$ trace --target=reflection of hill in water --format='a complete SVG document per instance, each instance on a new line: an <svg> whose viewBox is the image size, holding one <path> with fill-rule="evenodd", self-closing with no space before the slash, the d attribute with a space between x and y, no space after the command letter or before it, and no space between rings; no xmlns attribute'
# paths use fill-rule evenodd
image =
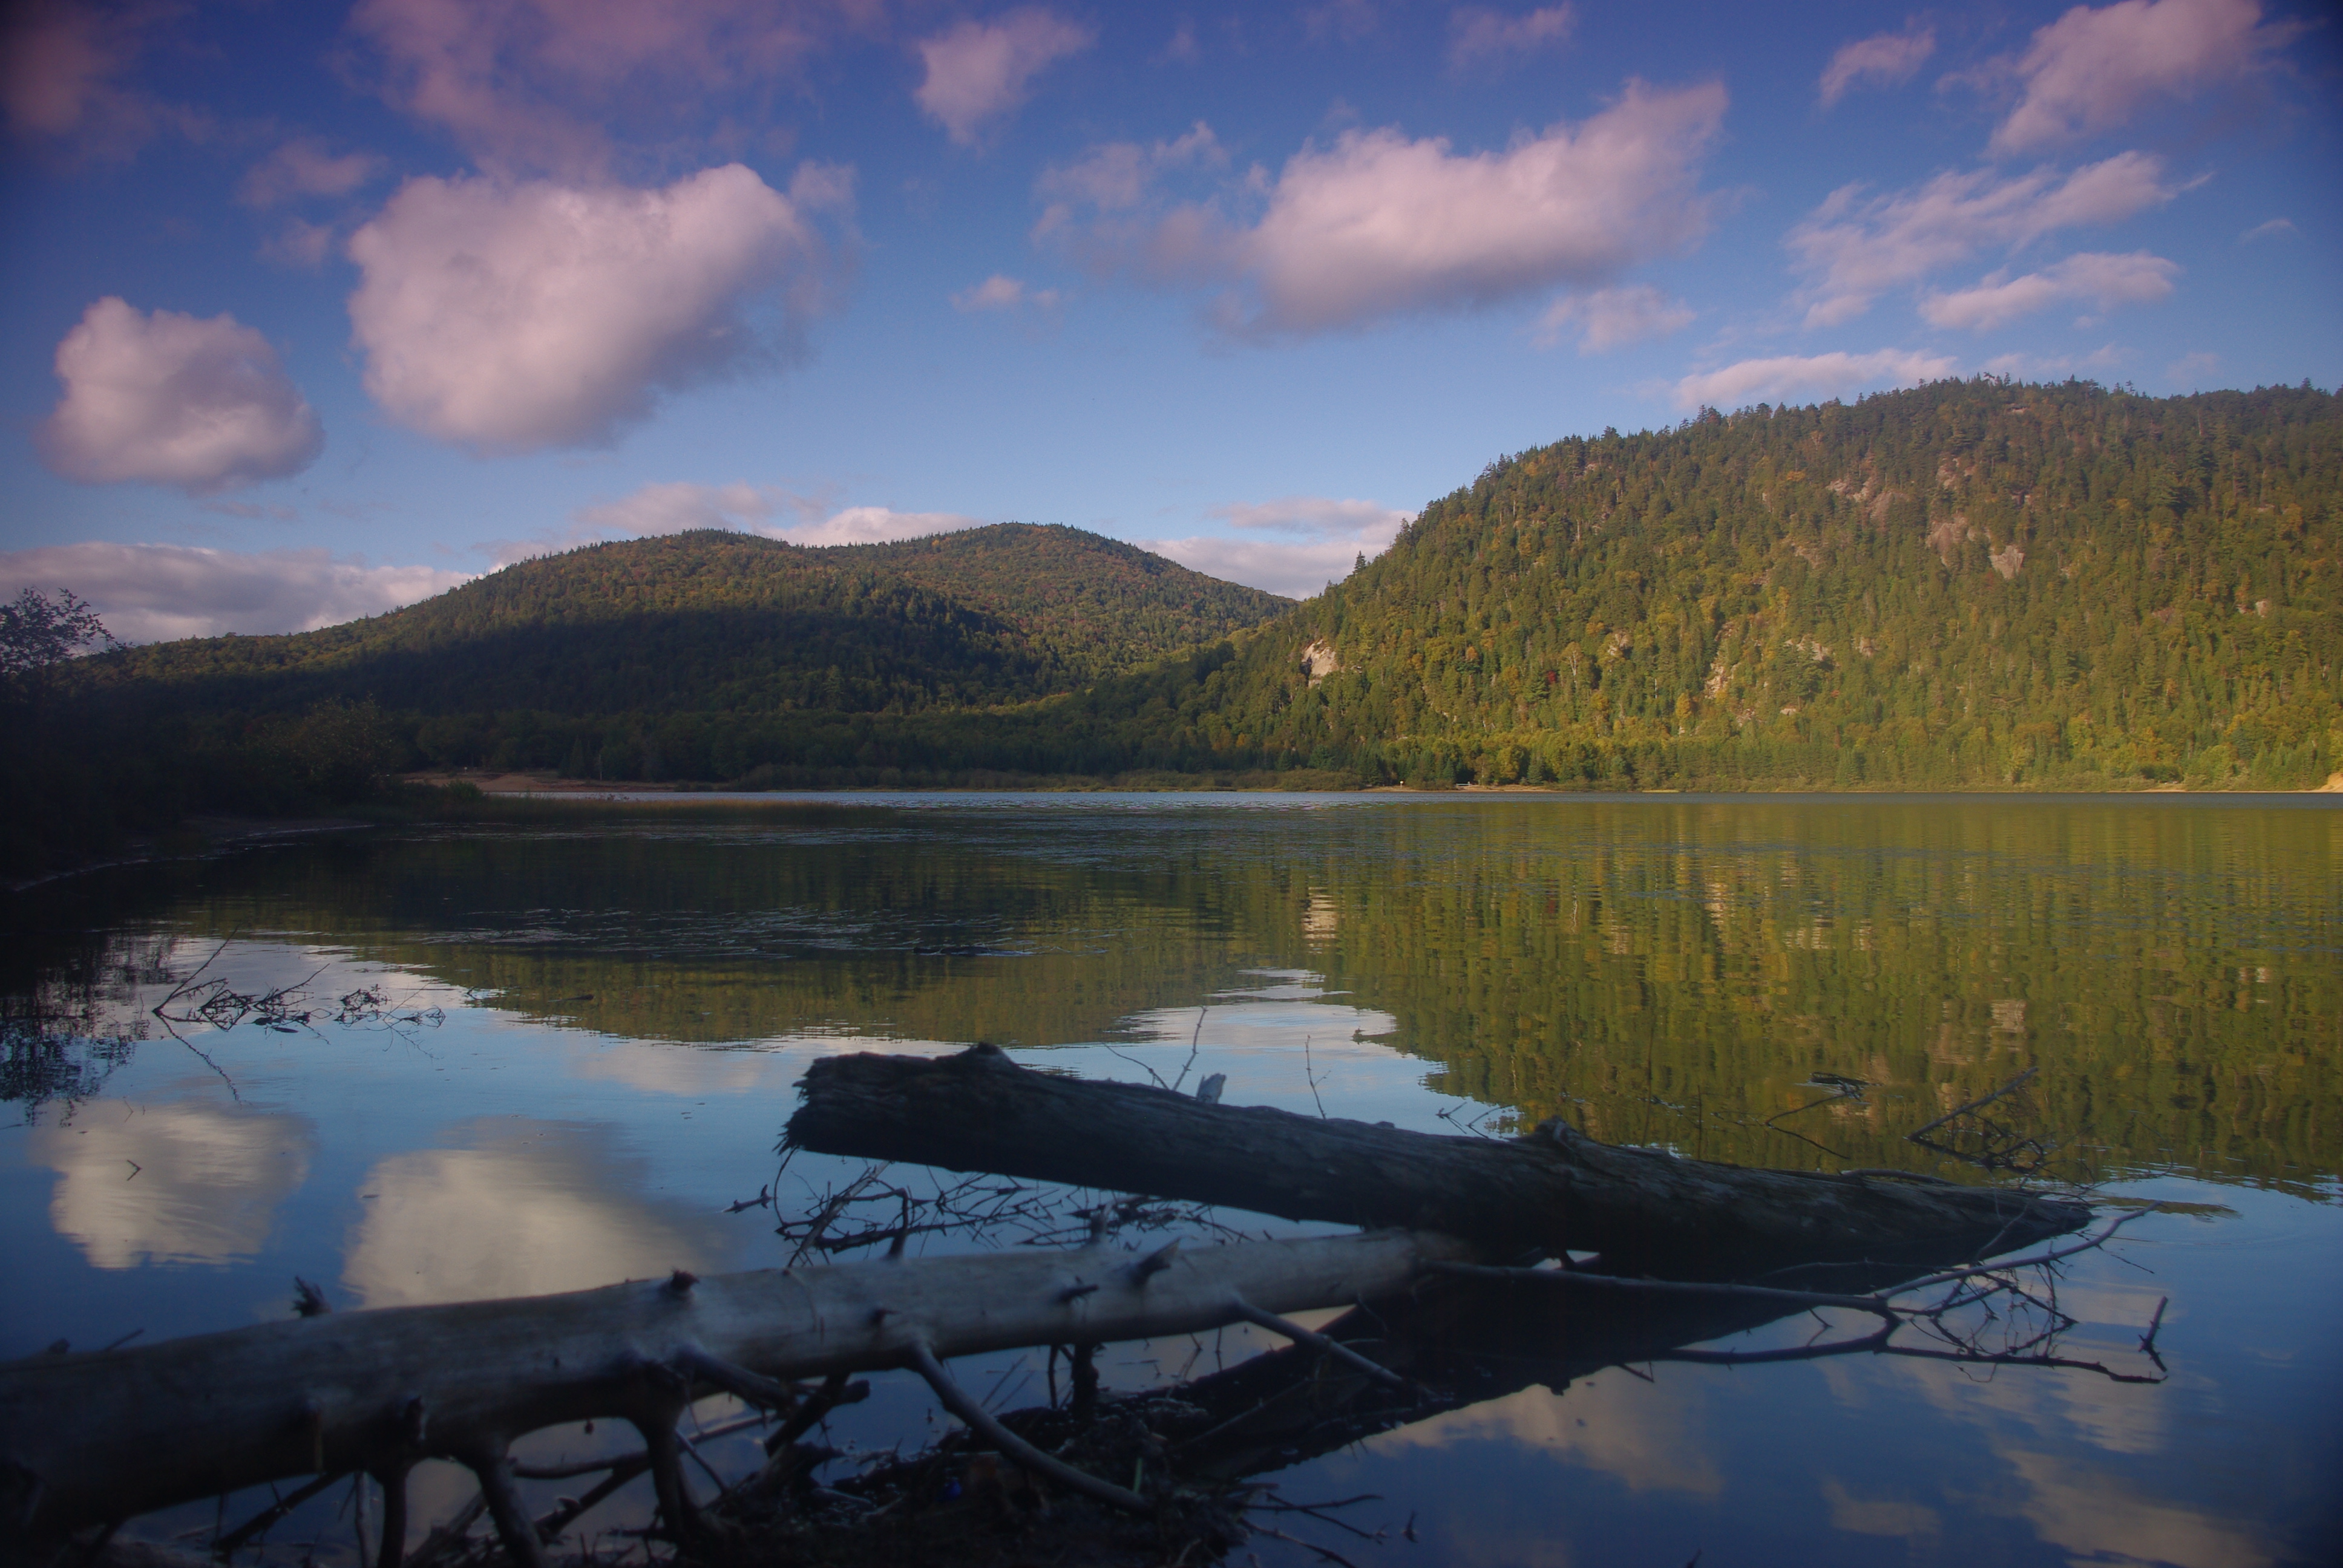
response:
<svg viewBox="0 0 2343 1568"><path fill-rule="evenodd" d="M1391 1044L1439 1064L1432 1086L1544 1116L1563 1108L1600 1136L1774 1165L1915 1165L1904 1131L2038 1063L2021 1126L2063 1141L2062 1173L2168 1165L2215 1176L2298 1182L2338 1171L2337 1039L2343 1034L2343 814L2320 809L2229 810L2167 803L2064 806L2001 799L1943 804L1633 804L1453 800L1332 810L820 812L689 830L489 834L327 848L217 866L179 912L197 932L278 930L494 993L500 1008L617 1035L698 1045L820 1030L1042 1046L1111 1037L1138 1012L1194 1004L1257 967L1308 970L1399 1021ZM1806 1085L1820 1072L1869 1082L1859 1101Z"/></svg>

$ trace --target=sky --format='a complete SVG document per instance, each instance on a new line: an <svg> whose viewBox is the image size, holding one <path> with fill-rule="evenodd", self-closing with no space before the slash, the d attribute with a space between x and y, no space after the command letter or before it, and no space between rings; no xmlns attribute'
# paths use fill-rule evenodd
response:
<svg viewBox="0 0 2343 1568"><path fill-rule="evenodd" d="M1136 543L1215 576L1305 597L1383 549L1407 518L1502 456L1571 436L1672 426L1705 406L1820 402L1948 377L2082 377L2155 394L2336 380L2343 359L2343 30L2328 6L2301 0L2120 0L2101 6L1638 4L962 5L919 0L45 0L0 8L0 590L75 591L125 640L300 629L382 612L513 561L590 542L715 525L811 544L890 539L1003 520L1068 524Z"/></svg>

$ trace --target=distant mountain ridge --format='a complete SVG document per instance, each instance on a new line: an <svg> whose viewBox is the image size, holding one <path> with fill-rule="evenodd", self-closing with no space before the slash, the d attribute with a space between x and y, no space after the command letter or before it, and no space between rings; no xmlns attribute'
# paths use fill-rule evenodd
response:
<svg viewBox="0 0 2343 1568"><path fill-rule="evenodd" d="M293 635L195 639L132 649L94 663L111 680L173 689L198 707L276 711L327 699L371 699L391 711L438 717L522 710L566 716L667 712L915 711L1028 701L1248 627L1291 605L1275 596L1208 578L1144 551L1080 530L1011 523L892 544L808 548L750 535L708 529L595 546L518 563L416 605L347 625Z"/></svg>

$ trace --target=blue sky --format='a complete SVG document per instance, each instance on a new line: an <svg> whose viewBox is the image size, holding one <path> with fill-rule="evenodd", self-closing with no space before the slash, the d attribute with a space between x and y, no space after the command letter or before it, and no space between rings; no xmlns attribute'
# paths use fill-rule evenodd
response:
<svg viewBox="0 0 2343 1568"><path fill-rule="evenodd" d="M358 5L55 1L9 8L0 67L7 246L0 256L0 589L71 588L132 638L311 627L382 610L515 558L588 541L714 523L821 544L1009 519L1075 524L1278 592L1310 593L1495 457L1570 435L1673 424L1704 403L1809 402L1951 375L2077 376L2160 392L2336 379L2343 351L2343 54L2325 7L2260 0L2121 0L2105 6L1455 5L1358 0L1289 7L970 5L885 0L362 0Z"/></svg>

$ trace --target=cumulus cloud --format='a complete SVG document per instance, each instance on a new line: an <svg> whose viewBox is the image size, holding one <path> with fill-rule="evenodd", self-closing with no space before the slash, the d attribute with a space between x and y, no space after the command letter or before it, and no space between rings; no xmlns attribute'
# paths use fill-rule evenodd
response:
<svg viewBox="0 0 2343 1568"><path fill-rule="evenodd" d="M945 32L912 45L925 65L925 78L913 95L921 110L944 126L953 143L974 146L990 126L1012 113L1027 100L1031 80L1051 64L1091 47L1096 32L1037 7L1021 7L989 23L963 21Z"/></svg>
<svg viewBox="0 0 2343 1568"><path fill-rule="evenodd" d="M2128 151L2063 176L2048 167L2006 178L1986 170L1943 173L1917 188L1865 199L1859 186L1841 186L1785 238L1798 268L1811 276L1807 325L1836 325L1862 313L1877 295L1966 259L1982 247L2017 248L2063 228L2112 223L2171 200L2179 189L2165 182L2161 158Z"/></svg>
<svg viewBox="0 0 2343 1568"><path fill-rule="evenodd" d="M1505 62L1563 45L1568 40L1576 22L1574 7L1567 4L1539 8L1523 15L1508 15L1484 7L1470 6L1458 9L1450 15L1450 67L1460 74L1485 61Z"/></svg>
<svg viewBox="0 0 2343 1568"><path fill-rule="evenodd" d="M1989 276L1973 288L1926 296L1919 303L1920 314L1934 326L1984 332L2063 301L2086 299L2102 311L2125 303L2148 303L2170 297L2178 265L2144 251L2127 254L2080 253L2041 271L2011 277L2006 269Z"/></svg>
<svg viewBox="0 0 2343 1568"><path fill-rule="evenodd" d="M1994 131L1989 146L1996 155L2016 154L2123 126L2148 99L2162 97L2191 98L2202 92L2247 81L2299 30L2290 24L2263 22L2259 0L2120 0L2100 9L2079 5L2036 32L2026 51L2006 68L2019 85L2018 101Z"/></svg>
<svg viewBox="0 0 2343 1568"><path fill-rule="evenodd" d="M762 91L840 35L871 25L878 9L861 0L810 0L783 6L761 0L363 0L352 12L350 29L377 51L384 66L379 89L393 106L450 134L486 167L508 175L548 172L573 177L601 174L609 157L604 125L618 119L710 114L731 90Z"/></svg>
<svg viewBox="0 0 2343 1568"><path fill-rule="evenodd" d="M306 197L346 196L379 176L386 164L378 156L358 152L334 156L319 138L305 137L288 141L248 171L236 191L238 202L259 209Z"/></svg>
<svg viewBox="0 0 2343 1568"><path fill-rule="evenodd" d="M1350 327L1407 313L1486 305L1559 284L1597 287L1631 264L1693 244L1706 231L1710 202L1696 190L1698 163L1719 131L1727 95L1715 84L1668 92L1631 81L1616 104L1575 127L1561 124L1500 151L1457 155L1444 138L1411 139L1394 129L1346 132L1330 147L1305 146L1273 177L1255 168L1237 195L1258 203L1257 221L1233 224L1214 201L1118 219L1103 201L1098 219L1071 238L1092 266L1128 269L1160 286L1223 285L1214 318L1223 329L1248 336L1303 335ZM1045 176L1045 187L1071 186L1071 170Z"/></svg>
<svg viewBox="0 0 2343 1568"><path fill-rule="evenodd" d="M1134 541L1145 548L1208 575L1296 598L1312 596L1350 574L1358 557L1380 555L1415 514L1364 500L1294 496L1261 503L1226 505L1211 509L1239 535L1203 535Z"/></svg>
<svg viewBox="0 0 2343 1568"><path fill-rule="evenodd" d="M468 580L468 574L422 566L374 566L358 558L337 558L320 548L240 552L178 546L85 542L0 553L0 590L12 596L25 587L69 589L94 605L109 631L125 642L138 643L236 633L253 635L307 630L377 614L436 595Z"/></svg>
<svg viewBox="0 0 2343 1568"><path fill-rule="evenodd" d="M1638 285L1564 297L1549 307L1540 318L1536 338L1541 347L1552 347L1569 328L1578 330L1580 354L1600 353L1648 339L1670 335L1688 325L1697 314L1683 302L1672 300L1653 286Z"/></svg>
<svg viewBox="0 0 2343 1568"><path fill-rule="evenodd" d="M1935 51L1936 36L1932 27L1914 27L1903 33L1882 34L1844 45L1834 54L1818 81L1819 100L1825 108L1832 107L1848 91L1857 86L1885 87L1908 80Z"/></svg>
<svg viewBox="0 0 2343 1568"><path fill-rule="evenodd" d="M207 319L165 310L143 313L115 296L93 303L58 347L54 365L65 394L36 436L47 466L66 477L90 483L142 480L202 494L298 472L317 457L325 440L315 414L280 367L266 337L226 314Z"/></svg>
<svg viewBox="0 0 2343 1568"><path fill-rule="evenodd" d="M1745 360L1714 370L1685 376L1672 389L1676 407L1688 411L1704 406L1728 409L1755 402L1829 397L1885 387L1909 385L1949 377L1956 371L1956 362L1947 357L1892 349L1859 355L1837 352L1814 356L1788 356Z"/></svg>
<svg viewBox="0 0 2343 1568"><path fill-rule="evenodd" d="M348 305L368 393L398 423L477 450L510 452L611 441L621 427L649 417L657 390L685 387L735 369L770 347L744 317L752 298L785 284L792 326L820 306L826 256L807 211L841 199L836 171L803 168L786 197L738 163L703 171L659 190L427 177L408 180L379 215L354 233L347 249L364 275Z"/></svg>
<svg viewBox="0 0 2343 1568"><path fill-rule="evenodd" d="M996 274L979 284L953 294L950 298L955 309L965 314L1015 311L1030 307L1043 310L1052 309L1062 302L1056 289L1030 290L1021 280Z"/></svg>

